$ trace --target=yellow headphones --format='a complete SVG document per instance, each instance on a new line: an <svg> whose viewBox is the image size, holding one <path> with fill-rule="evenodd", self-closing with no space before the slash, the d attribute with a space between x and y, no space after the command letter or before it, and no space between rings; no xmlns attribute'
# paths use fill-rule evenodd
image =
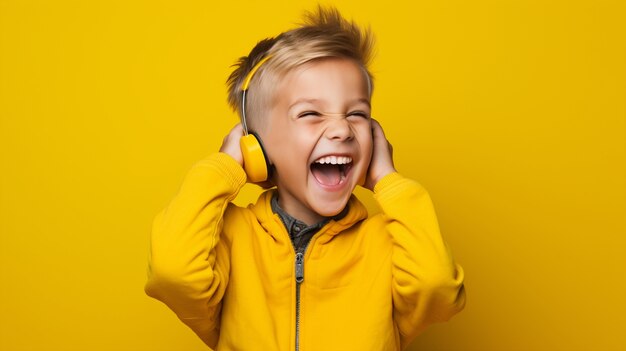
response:
<svg viewBox="0 0 626 351"><path fill-rule="evenodd" d="M244 169L250 181L254 183L262 182L269 179L271 170L269 161L262 145L260 137L256 133L248 131L246 116L246 98L248 87L256 71L272 56L268 55L259 61L251 70L246 77L242 85L242 104L241 108L242 122L242 126L244 130L244 135L240 140L240 146L244 162Z"/></svg>

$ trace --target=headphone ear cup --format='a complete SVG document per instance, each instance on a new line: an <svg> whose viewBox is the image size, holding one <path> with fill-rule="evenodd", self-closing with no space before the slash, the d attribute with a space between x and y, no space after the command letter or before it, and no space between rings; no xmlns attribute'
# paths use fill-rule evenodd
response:
<svg viewBox="0 0 626 351"><path fill-rule="evenodd" d="M240 146L244 162L244 169L250 182L257 183L268 180L269 176L269 163L259 138L254 132L241 137L240 142Z"/></svg>

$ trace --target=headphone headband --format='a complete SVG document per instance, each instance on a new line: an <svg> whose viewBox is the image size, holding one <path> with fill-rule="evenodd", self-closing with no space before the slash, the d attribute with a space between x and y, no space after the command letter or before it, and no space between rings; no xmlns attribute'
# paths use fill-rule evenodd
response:
<svg viewBox="0 0 626 351"><path fill-rule="evenodd" d="M265 62L271 58L271 55L267 55L267 56L260 60L250 71L246 77L241 87L242 91L247 91L249 87L249 85L254 75L258 70Z"/></svg>
<svg viewBox="0 0 626 351"><path fill-rule="evenodd" d="M248 130L246 116L246 99L247 91L249 87L251 81L254 75L258 70L265 62L271 58L271 55L267 55L267 56L260 60L250 71L245 78L241 88L242 90L242 104L241 108L242 122L242 126L244 130L245 135L248 135Z"/></svg>

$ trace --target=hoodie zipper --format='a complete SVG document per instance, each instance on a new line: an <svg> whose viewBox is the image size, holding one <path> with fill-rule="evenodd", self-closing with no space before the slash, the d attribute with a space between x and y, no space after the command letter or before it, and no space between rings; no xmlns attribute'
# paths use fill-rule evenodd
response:
<svg viewBox="0 0 626 351"><path fill-rule="evenodd" d="M295 256L294 262L296 289L296 315L295 328L296 332L295 337L295 351L300 351L300 320L301 314L300 299L301 285L304 281L304 260L307 248L323 233L326 232L325 228L327 227L328 223L327 223L318 230L302 248L297 249L295 244L291 246L294 248Z"/></svg>
<svg viewBox="0 0 626 351"><path fill-rule="evenodd" d="M295 344L295 350L299 351L299 341L300 332L299 328L300 324L300 290L301 284L304 279L304 252L296 252L295 259L295 269L296 291L296 322L295 329L296 327Z"/></svg>
<svg viewBox="0 0 626 351"><path fill-rule="evenodd" d="M300 295L301 285L304 280L304 258L307 248L311 244L321 231L320 230L308 241L304 247L296 251L295 260L295 270L296 292L296 322L295 351L299 351L300 347L300 308Z"/></svg>

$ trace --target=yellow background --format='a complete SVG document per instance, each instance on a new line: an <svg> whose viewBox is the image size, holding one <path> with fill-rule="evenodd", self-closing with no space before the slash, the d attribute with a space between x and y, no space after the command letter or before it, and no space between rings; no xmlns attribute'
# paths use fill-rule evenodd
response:
<svg viewBox="0 0 626 351"><path fill-rule="evenodd" d="M378 38L374 111L394 146L397 169L427 186L435 202L444 235L467 273L468 304L465 311L447 323L431 328L417 340L410 350L626 350L626 7L623 1L354 1L336 2L346 16L371 25ZM0 285L0 350L204 350L200 342L164 305L143 295L148 235L153 216L173 196L190 164L217 148L236 119L226 106L225 82L231 64L259 40L292 27L304 9L313 9L315 1L36 1L0 0ZM252 201L258 192L253 186L246 187L238 203ZM373 204L366 190L357 192L369 205Z"/></svg>

